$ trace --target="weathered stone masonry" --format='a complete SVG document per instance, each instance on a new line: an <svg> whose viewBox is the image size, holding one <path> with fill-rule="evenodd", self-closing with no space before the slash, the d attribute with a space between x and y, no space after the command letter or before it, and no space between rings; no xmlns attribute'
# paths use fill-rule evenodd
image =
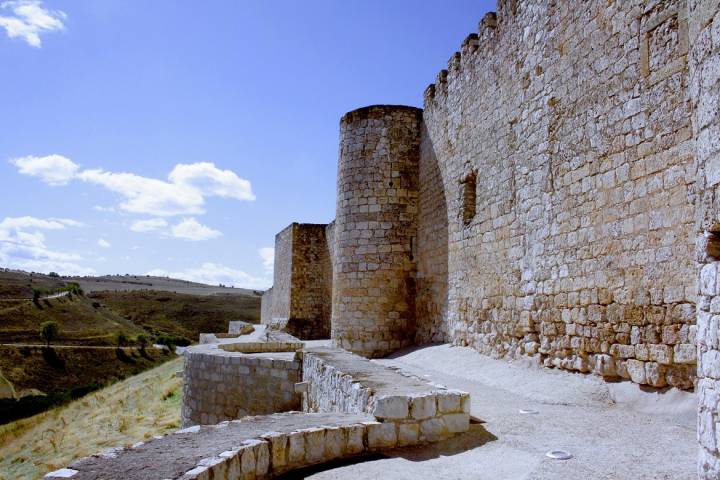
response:
<svg viewBox="0 0 720 480"><path fill-rule="evenodd" d="M695 220L696 220L698 276L697 324L698 328L698 381L697 388L699 401L698 418L699 459L698 464L698 476L702 479L715 479L720 477L720 447L718 427L720 423L720 356L718 341L718 330L720 323L720 285L718 278L720 251L718 247L720 213L718 187L720 180L720 70L720 3L716 0L697 0L689 2L689 25L691 45L690 60L690 96L693 102L693 131L696 142L696 176L698 197Z"/></svg>
<svg viewBox="0 0 720 480"><path fill-rule="evenodd" d="M293 335L306 339L327 338L330 333L332 282L332 269L326 230L332 232L328 225L320 224L303 224L293 223L276 235L274 272L275 278L279 279L271 289L263 295L261 316L262 323L284 329Z"/></svg>
<svg viewBox="0 0 720 480"><path fill-rule="evenodd" d="M546 365L625 378L647 385L691 388L695 361L693 229L693 144L687 93L687 24L682 2L584 2L581 9L573 2L501 2L498 15L489 14L481 23L479 36L470 36L427 92L424 117L428 138L423 141L420 183L439 182L436 203L422 203L420 224L425 228L447 223L447 277L435 272L432 264L417 273L425 281L418 317L420 340L445 339L496 356L533 355ZM463 222L463 181L478 174L474 218ZM424 239L431 235L420 229L418 236ZM428 257L421 242L420 258ZM432 291L448 297L433 297Z"/></svg>
<svg viewBox="0 0 720 480"><path fill-rule="evenodd" d="M418 170L421 110L409 107L373 106L350 112L342 118L340 126L340 157L338 169L338 191L335 227L335 256L334 260L332 337L337 346L370 356L381 356L414 343L415 321L415 272L414 245L417 235Z"/></svg>
<svg viewBox="0 0 720 480"><path fill-rule="evenodd" d="M581 9L572 1L499 2L497 14L489 13L425 93L425 111L405 107L375 106L351 112L341 119L337 217L330 244L334 246L332 337L337 345L374 357L415 342L446 341L469 346L489 355L513 357L528 355L549 366L629 379L640 384L692 388L696 361L694 228L695 176L687 55L689 46L687 4L677 1L585 2Z"/></svg>
<svg viewBox="0 0 720 480"><path fill-rule="evenodd" d="M332 336L335 344L371 357L414 342L452 342L498 357L528 356L545 365L658 387L699 388L700 477L713 479L720 475L720 348L718 344L720 243L720 159L718 0L585 0L500 0L496 13L488 13L425 92L423 116L415 125L405 116L398 120L399 107L376 106L349 113L341 122L336 232L328 238L333 267ZM380 234L376 226L396 197L397 180L407 183L402 203L407 209ZM405 128L405 136L392 132L394 127ZM380 258L379 251L397 254Z"/></svg>

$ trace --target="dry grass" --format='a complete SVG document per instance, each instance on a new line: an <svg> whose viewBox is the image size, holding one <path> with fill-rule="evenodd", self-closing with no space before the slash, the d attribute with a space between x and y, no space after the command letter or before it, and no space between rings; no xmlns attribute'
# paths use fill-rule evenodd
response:
<svg viewBox="0 0 720 480"><path fill-rule="evenodd" d="M41 478L47 472L65 466L74 459L96 453L110 447L132 444L175 429L179 427L182 381L174 373L181 368L182 359L176 359L82 398L67 405L23 420L0 426L0 480Z"/></svg>

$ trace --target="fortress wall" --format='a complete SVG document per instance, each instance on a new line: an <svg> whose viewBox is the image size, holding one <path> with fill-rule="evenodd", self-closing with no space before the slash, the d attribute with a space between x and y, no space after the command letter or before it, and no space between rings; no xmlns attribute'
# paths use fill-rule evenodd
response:
<svg viewBox="0 0 720 480"><path fill-rule="evenodd" d="M207 425L235 419L248 415L267 414L301 409L300 396L294 392L294 385L301 376L301 363L294 359L294 353L263 353L251 355L222 351L207 347L203 348L193 347L186 352L184 369L183 398L181 421L183 428L193 425Z"/></svg>
<svg viewBox="0 0 720 480"><path fill-rule="evenodd" d="M286 330L291 334L303 339L329 338L330 330L332 279L332 269L325 224L305 224L293 223L276 235L275 251L274 286L263 295L261 310L262 323Z"/></svg>
<svg viewBox="0 0 720 480"><path fill-rule="evenodd" d="M293 235L293 223L275 235L274 273L272 289L267 292L263 295L261 309L261 322L264 324L272 324L275 318L284 321L290 317L291 301L291 290Z"/></svg>
<svg viewBox="0 0 720 480"><path fill-rule="evenodd" d="M417 253L417 294L416 301L417 323L417 338L422 342L450 342L448 331L448 237L447 200L438 160L434 153L430 135L423 124L421 153L419 164L419 184Z"/></svg>
<svg viewBox="0 0 720 480"><path fill-rule="evenodd" d="M684 2L667 0L614 2L597 0L584 2L581 8L572 0L499 1L498 15L489 14L482 20L479 34L470 35L426 94L420 172L423 191L418 222L418 331L421 342L449 337L456 344L469 345L483 353L499 356L533 355L545 365L626 378L642 384L691 388L695 365L694 173L687 62L688 36ZM447 227L447 251L439 242Z"/></svg>
<svg viewBox="0 0 720 480"><path fill-rule="evenodd" d="M693 127L696 146L697 190L699 194L696 220L698 276L698 310L697 314L698 338L698 439L700 445L698 463L698 479L715 479L720 477L720 455L718 426L720 422L720 348L718 340L718 331L720 323L720 284L717 279L720 261L720 140L720 17L720 0L691 0L689 4L689 18L691 50L689 63L690 71L690 91L693 102Z"/></svg>
<svg viewBox="0 0 720 480"><path fill-rule="evenodd" d="M350 112L342 118L340 126L340 154L338 172L338 193L335 226L335 266L333 274L332 337L336 345L367 356L381 356L413 343L415 332L415 256L419 150L421 110L403 106L372 106Z"/></svg>
<svg viewBox="0 0 720 480"><path fill-rule="evenodd" d="M303 339L311 339L330 338L331 292L332 273L326 235L326 224L294 224L292 258L292 281L290 322L288 325L289 333Z"/></svg>

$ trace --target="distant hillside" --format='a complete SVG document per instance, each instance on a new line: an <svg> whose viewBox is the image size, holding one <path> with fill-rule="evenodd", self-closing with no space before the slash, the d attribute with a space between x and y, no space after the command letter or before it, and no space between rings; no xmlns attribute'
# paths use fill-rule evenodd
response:
<svg viewBox="0 0 720 480"><path fill-rule="evenodd" d="M163 277L142 276L134 275L110 275L95 277L65 277L65 280L78 283L86 292L107 291L121 291L148 290L163 291L193 295L213 295L220 294L243 295L258 295L262 292L247 289L216 286Z"/></svg>
<svg viewBox="0 0 720 480"><path fill-rule="evenodd" d="M9 300L28 299L32 298L33 294L33 289L40 289L45 290L61 288L67 284L61 277L13 270L8 270L0 268L0 302ZM0 303L0 309L4 305Z"/></svg>
<svg viewBox="0 0 720 480"><path fill-rule="evenodd" d="M169 279L121 276L73 279L0 269L0 399L0 422L12 417L27 416L120 378L136 374L174 356L149 348L144 352L138 349L117 350L118 338L124 337L129 345L138 345L138 335L145 335L148 341L184 345L197 341L201 332L226 332L230 321L239 320L257 323L260 317L260 294L251 290L217 287ZM41 348L40 327L46 321L55 321L59 326L59 337L52 341L52 349ZM46 397L30 397L17 404L7 398L26 396L33 393L47 393ZM68 293L68 282L78 282L86 292Z"/></svg>
<svg viewBox="0 0 720 480"><path fill-rule="evenodd" d="M89 295L91 299L112 311L128 319L135 325L153 334L164 333L186 338L194 342L198 339L199 333L226 332L230 321L240 320L252 323L260 323L260 296L254 294L212 295L191 295L176 293L148 291L126 291L124 292L96 292Z"/></svg>
<svg viewBox="0 0 720 480"><path fill-rule="evenodd" d="M144 332L142 328L112 310L103 307L97 302L83 296L71 296L42 300L36 303L27 300L3 306L0 302L0 343L12 343L35 344L43 343L38 334L41 323L52 320L60 325L60 336L54 344L71 345L114 345L116 341L115 336L120 331L131 339Z"/></svg>
<svg viewBox="0 0 720 480"><path fill-rule="evenodd" d="M182 359L176 359L77 400L63 407L5 425L0 427L0 479L40 479L45 473L65 466L75 459L119 445L129 445L178 428L180 417L181 388L182 380L174 375L182 366Z"/></svg>

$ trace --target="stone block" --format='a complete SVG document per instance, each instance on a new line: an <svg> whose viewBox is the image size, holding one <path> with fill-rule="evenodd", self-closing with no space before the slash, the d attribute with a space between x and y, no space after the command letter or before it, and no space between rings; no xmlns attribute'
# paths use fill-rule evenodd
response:
<svg viewBox="0 0 720 480"><path fill-rule="evenodd" d="M264 478L269 471L270 467L270 458L269 443L262 441L256 443L255 447L255 451L256 475L260 478Z"/></svg>
<svg viewBox="0 0 720 480"><path fill-rule="evenodd" d="M644 363L638 360L630 359L625 362L628 374L631 380L636 383L643 384L647 384Z"/></svg>
<svg viewBox="0 0 720 480"><path fill-rule="evenodd" d="M413 422L411 423L402 423L398 424L398 446L402 446L413 445L419 443L420 428L418 423Z"/></svg>
<svg viewBox="0 0 720 480"><path fill-rule="evenodd" d="M463 392L461 396L461 411L464 413L471 413L471 398L469 394Z"/></svg>
<svg viewBox="0 0 720 480"><path fill-rule="evenodd" d="M693 344L679 344L674 346L674 356L673 356L675 364L692 364L696 363L697 359L697 347Z"/></svg>
<svg viewBox="0 0 720 480"><path fill-rule="evenodd" d="M281 469L287 465L288 445L288 436L289 435L277 432L268 432L260 437L269 443L270 457L270 463L273 470L277 469Z"/></svg>
<svg viewBox="0 0 720 480"><path fill-rule="evenodd" d="M196 467L188 471L183 475L182 480L211 480L209 468L205 466L196 466ZM52 476L48 478L53 478Z"/></svg>
<svg viewBox="0 0 720 480"><path fill-rule="evenodd" d="M325 460L340 458L346 449L346 442L344 433L340 427L327 427L325 430Z"/></svg>
<svg viewBox="0 0 720 480"><path fill-rule="evenodd" d="M616 367L614 358L607 354L596 354L593 359L594 363L593 370L596 374L606 377L613 377L617 375Z"/></svg>
<svg viewBox="0 0 720 480"><path fill-rule="evenodd" d="M390 419L403 419L408 417L410 408L409 401L409 397L405 396L381 396L375 399L375 403L371 413L377 418Z"/></svg>
<svg viewBox="0 0 720 480"><path fill-rule="evenodd" d="M410 406L410 416L414 419L419 420L434 417L436 413L436 399L435 395L425 395L423 396L419 396L411 397Z"/></svg>
<svg viewBox="0 0 720 480"><path fill-rule="evenodd" d="M305 460L305 442L304 433L300 431L290 432L288 436L288 463L291 465L302 464Z"/></svg>
<svg viewBox="0 0 720 480"><path fill-rule="evenodd" d="M449 391L445 391L438 394L437 399L437 409L440 414L461 412L462 406L462 400L461 393L457 392Z"/></svg>
<svg viewBox="0 0 720 480"><path fill-rule="evenodd" d="M671 346L660 344L652 344L648 345L649 353L650 360L656 362L663 364L671 364L673 357L673 350Z"/></svg>
<svg viewBox="0 0 720 480"><path fill-rule="evenodd" d="M366 429L364 425L358 425L343 426L342 429L344 431L346 444L346 454L352 455L362 453L365 447L365 443Z"/></svg>
<svg viewBox="0 0 720 480"><path fill-rule="evenodd" d="M445 425L449 433L458 433L465 432L469 430L470 420L470 415L465 413L455 413L451 414L446 414L441 417L445 423Z"/></svg>
<svg viewBox="0 0 720 480"><path fill-rule="evenodd" d="M428 441L432 442L441 440L449 434L445 424L440 417L436 417L420 421L420 441Z"/></svg>
<svg viewBox="0 0 720 480"><path fill-rule="evenodd" d="M663 387L667 385L665 380L664 367L656 362L645 362L645 377L647 384L648 384L654 387Z"/></svg>
<svg viewBox="0 0 720 480"><path fill-rule="evenodd" d="M325 428L313 428L311 429L304 430L305 446L305 457L307 462L312 463L323 461L325 457Z"/></svg>
<svg viewBox="0 0 720 480"><path fill-rule="evenodd" d="M231 450L223 452L218 456L225 459L226 469L226 478L230 479L239 478L241 474L241 457L239 454L240 450Z"/></svg>
<svg viewBox="0 0 720 480"><path fill-rule="evenodd" d="M383 423L375 422L369 422L365 425L367 426L368 446L370 449L389 448L395 447L397 443L397 437L396 424L392 422Z"/></svg>
<svg viewBox="0 0 720 480"><path fill-rule="evenodd" d="M240 449L240 464L242 476L243 479L249 479L251 480L256 478L256 466L255 451L253 446L248 445L244 446Z"/></svg>

